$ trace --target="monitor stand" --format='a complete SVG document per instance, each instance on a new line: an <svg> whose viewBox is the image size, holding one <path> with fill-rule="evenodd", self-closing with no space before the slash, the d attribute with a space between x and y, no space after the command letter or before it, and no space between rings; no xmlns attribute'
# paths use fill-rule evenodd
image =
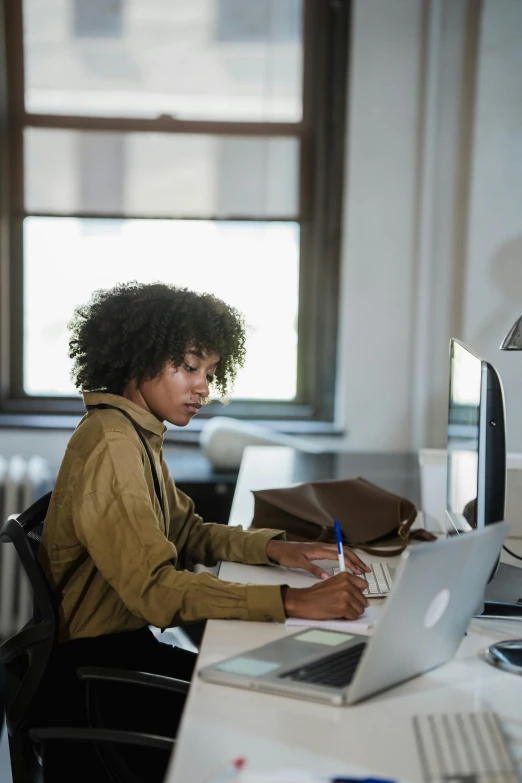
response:
<svg viewBox="0 0 522 783"><path fill-rule="evenodd" d="M522 619L522 569L508 564L500 563L493 579L486 587L484 598L484 608L480 617L502 617L516 619Z"/></svg>

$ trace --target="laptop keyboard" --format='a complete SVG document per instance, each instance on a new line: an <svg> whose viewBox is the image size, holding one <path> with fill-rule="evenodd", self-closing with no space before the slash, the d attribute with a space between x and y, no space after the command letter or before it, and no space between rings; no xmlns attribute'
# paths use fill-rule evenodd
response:
<svg viewBox="0 0 522 783"><path fill-rule="evenodd" d="M368 589L364 590L364 595L368 597L383 597L389 594L393 585L393 580L388 565L384 563L374 563L369 565L372 571L363 575L368 583ZM339 574L339 568L334 566L333 571L334 575Z"/></svg>
<svg viewBox="0 0 522 783"><path fill-rule="evenodd" d="M350 684L367 642L363 642L346 649L280 675L282 679L287 678L295 681L340 688Z"/></svg>

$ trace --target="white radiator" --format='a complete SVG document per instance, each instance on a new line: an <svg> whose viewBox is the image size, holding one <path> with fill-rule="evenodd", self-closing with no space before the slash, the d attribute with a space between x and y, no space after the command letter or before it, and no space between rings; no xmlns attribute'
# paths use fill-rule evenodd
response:
<svg viewBox="0 0 522 783"><path fill-rule="evenodd" d="M47 461L41 457L35 455L27 459L17 456L6 459L0 455L0 528L11 514L18 514L30 506L33 502L51 489L53 482L52 472ZM13 544L0 544L0 642L18 631L31 618L32 604L31 592Z"/></svg>

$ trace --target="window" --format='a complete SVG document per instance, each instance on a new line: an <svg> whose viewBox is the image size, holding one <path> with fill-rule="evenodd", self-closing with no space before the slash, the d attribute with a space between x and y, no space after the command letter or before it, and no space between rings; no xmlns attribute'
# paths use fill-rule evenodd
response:
<svg viewBox="0 0 522 783"><path fill-rule="evenodd" d="M93 290L131 280L168 282L215 294L244 312L249 327L246 365L227 409L211 405L202 416L216 413L289 422L333 420L339 247L349 7L344 0L4 0L6 89L3 99L7 119L2 130L1 208L9 239L1 248L3 281L1 351L2 412L11 415L82 413L84 409L70 380L66 325L75 306L88 300Z"/></svg>

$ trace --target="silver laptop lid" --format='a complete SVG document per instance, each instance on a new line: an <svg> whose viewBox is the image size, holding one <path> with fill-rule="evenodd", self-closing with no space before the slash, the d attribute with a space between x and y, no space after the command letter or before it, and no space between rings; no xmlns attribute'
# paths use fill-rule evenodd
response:
<svg viewBox="0 0 522 783"><path fill-rule="evenodd" d="M367 646L348 691L348 702L353 703L444 663L453 657L481 598L487 581L509 529L509 522L503 521L463 535L424 544L414 544L402 555L393 590L378 621L371 643Z"/></svg>

